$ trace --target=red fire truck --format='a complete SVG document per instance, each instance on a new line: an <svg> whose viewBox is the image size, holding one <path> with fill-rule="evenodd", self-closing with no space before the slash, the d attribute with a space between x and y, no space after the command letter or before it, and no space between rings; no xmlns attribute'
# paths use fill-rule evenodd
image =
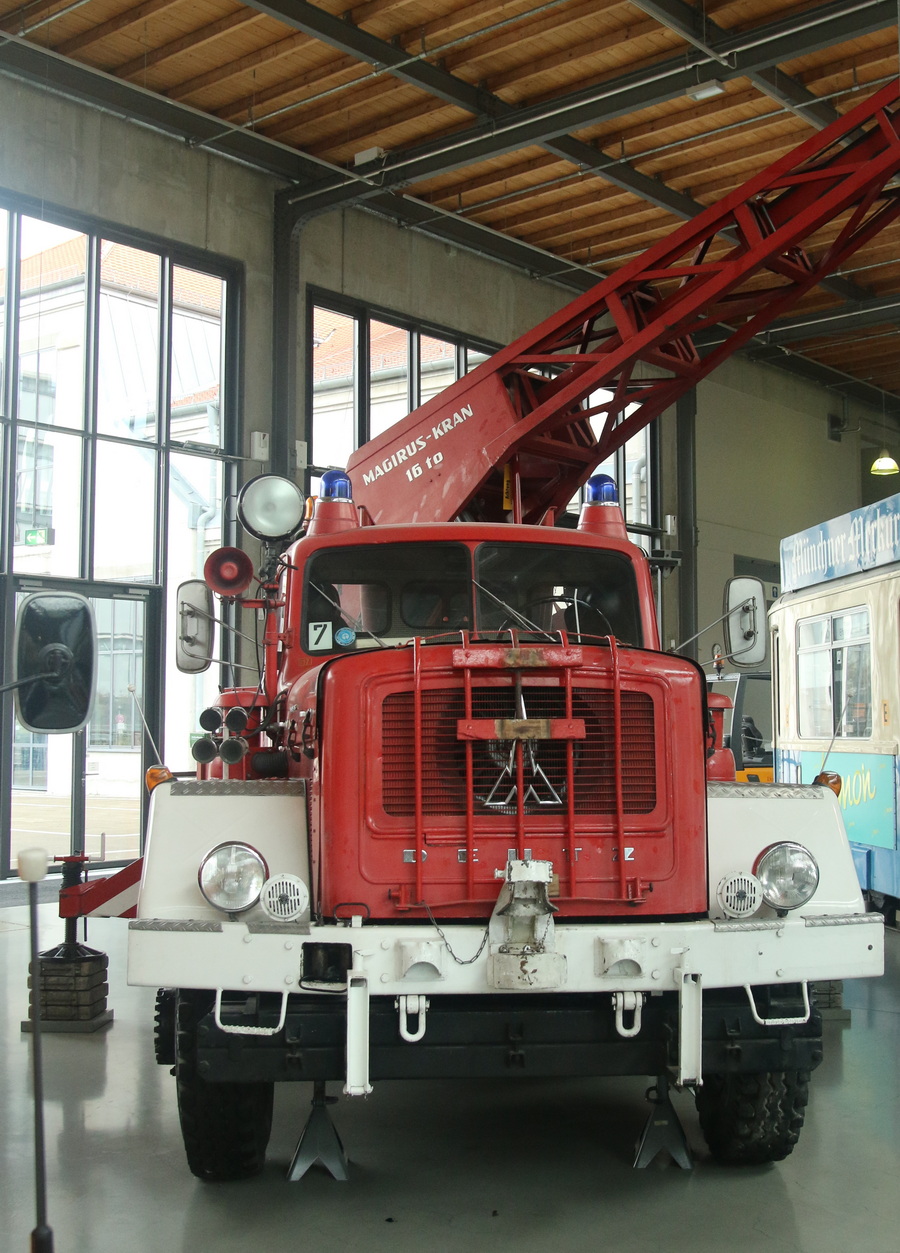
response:
<svg viewBox="0 0 900 1253"><path fill-rule="evenodd" d="M129 924L129 981L157 988L157 1060L173 1067L189 1168L204 1180L233 1179L261 1169L277 1081L311 1081L314 1109L289 1174L295 1179L317 1155L345 1169L325 1108L326 1081L357 1097L382 1078L536 1075L646 1075L669 1122L668 1083L693 1090L709 1151L720 1160L756 1164L783 1158L796 1143L823 1036L810 984L882 972L881 917L865 913L836 797L828 787L738 784L718 743L703 673L693 661L661 651L648 559L628 538L611 479L593 474L600 462L897 215L900 205L888 184L900 167L896 83L483 365L353 456L347 471L327 472L307 522L299 489L285 478L258 477L241 493L239 519L261 547L258 566L234 548L212 555L206 579L220 597L258 613L266 624L259 684L225 691L203 718L196 779L164 779L154 788L136 917ZM200 669L207 657L203 594L180 588L183 664ZM764 625L749 596L731 614L749 639ZM578 488L588 485L576 530L554 525ZM694 336L720 326L720 346L701 357Z"/></svg>

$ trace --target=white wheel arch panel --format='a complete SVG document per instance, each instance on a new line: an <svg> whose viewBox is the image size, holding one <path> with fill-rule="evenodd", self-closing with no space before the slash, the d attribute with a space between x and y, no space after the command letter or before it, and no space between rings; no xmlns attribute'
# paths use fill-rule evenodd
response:
<svg viewBox="0 0 900 1253"><path fill-rule="evenodd" d="M709 905L712 918L725 917L716 897L716 888L724 876L751 871L759 854L771 844L788 841L802 844L817 860L820 876L818 888L809 903L794 913L804 917L866 912L848 841L838 798L828 787L773 784L714 783L708 786ZM759 917L774 917L774 911L763 905Z"/></svg>
<svg viewBox="0 0 900 1253"><path fill-rule="evenodd" d="M309 884L306 793L304 781L177 781L157 786L153 791L137 918L223 920L223 914L204 899L198 885L198 871L203 857L216 846L227 841L240 841L251 845L264 857L270 874L292 874Z"/></svg>

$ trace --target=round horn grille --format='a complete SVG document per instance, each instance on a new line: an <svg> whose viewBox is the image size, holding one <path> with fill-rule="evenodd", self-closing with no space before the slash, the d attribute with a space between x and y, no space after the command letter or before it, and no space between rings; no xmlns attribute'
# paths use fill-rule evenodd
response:
<svg viewBox="0 0 900 1253"><path fill-rule="evenodd" d="M287 874L281 874L268 879L262 890L260 901L263 908L268 915L278 921L289 922L295 920L308 910L309 902L309 894L306 884L298 877Z"/></svg>
<svg viewBox="0 0 900 1253"><path fill-rule="evenodd" d="M751 873L739 873L724 877L717 887L717 900L725 915L732 918L746 918L755 913L762 903L763 898L761 885L758 879Z"/></svg>

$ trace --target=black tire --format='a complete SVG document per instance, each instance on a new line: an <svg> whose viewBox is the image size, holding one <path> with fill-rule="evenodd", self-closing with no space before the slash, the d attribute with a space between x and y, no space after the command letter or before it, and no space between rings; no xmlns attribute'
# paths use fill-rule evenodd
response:
<svg viewBox="0 0 900 1253"><path fill-rule="evenodd" d="M782 1160L791 1153L798 1140L808 1101L809 1071L784 1071L755 1074L716 1074L705 1076L703 1085L697 1089L695 1099L702 1131L712 1156L719 1162L736 1165L760 1165Z"/></svg>
<svg viewBox="0 0 900 1253"><path fill-rule="evenodd" d="M235 1181L252 1177L263 1169L272 1122L274 1083L207 1083L198 1073L196 1060L197 1022L211 1007L210 999L202 995L180 992L177 1001L177 1045L176 1078L178 1111L185 1150L190 1171L200 1179L211 1182Z"/></svg>
<svg viewBox="0 0 900 1253"><path fill-rule="evenodd" d="M154 1046L156 1062L161 1065L175 1066L176 1061L176 1034L175 1023L176 1001L176 989L162 988L157 991L154 1019Z"/></svg>
<svg viewBox="0 0 900 1253"><path fill-rule="evenodd" d="M867 890L864 894L868 909L873 912L878 912L883 915L886 926L894 928L898 927L898 908L900 901L895 897L871 890Z"/></svg>

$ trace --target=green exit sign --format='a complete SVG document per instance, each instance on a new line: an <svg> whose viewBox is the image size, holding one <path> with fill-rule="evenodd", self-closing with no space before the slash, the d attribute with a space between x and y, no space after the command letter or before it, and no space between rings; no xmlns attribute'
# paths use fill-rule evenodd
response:
<svg viewBox="0 0 900 1253"><path fill-rule="evenodd" d="M53 545L55 537L54 529L49 527L36 528L26 529L24 533L24 542L26 546L36 546Z"/></svg>

